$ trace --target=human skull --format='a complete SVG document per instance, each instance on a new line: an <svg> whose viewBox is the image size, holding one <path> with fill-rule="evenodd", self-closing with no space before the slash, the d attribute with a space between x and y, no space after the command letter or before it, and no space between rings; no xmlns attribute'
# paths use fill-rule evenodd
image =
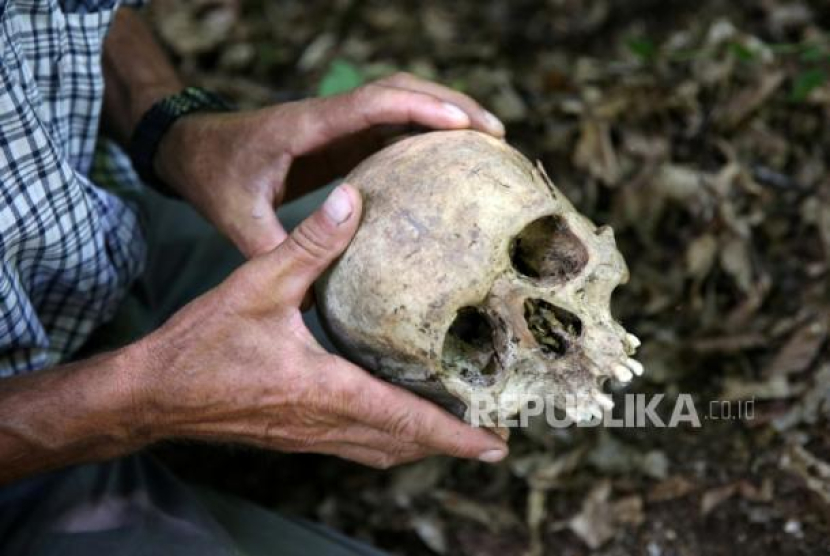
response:
<svg viewBox="0 0 830 556"><path fill-rule="evenodd" d="M399 142L371 156L348 175L346 181L360 189L364 203L363 221L351 244L317 288L322 319L334 341L347 357L389 380L436 401L462 417L475 397L498 400L493 414L514 415L520 408L521 400L533 395L560 402L570 396L581 403L567 405L570 416L580 420L600 415L613 404L601 385L610 376L627 383L643 367L630 357L640 342L614 321L609 310L612 291L629 276L610 227L597 227L577 212L546 175L540 164L536 166L502 141L472 130L426 133Z"/></svg>

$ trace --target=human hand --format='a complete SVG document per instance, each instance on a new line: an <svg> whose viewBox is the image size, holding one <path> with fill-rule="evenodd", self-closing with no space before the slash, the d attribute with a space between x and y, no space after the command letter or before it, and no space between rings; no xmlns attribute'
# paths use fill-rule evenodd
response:
<svg viewBox="0 0 830 556"><path fill-rule="evenodd" d="M320 209L300 225L277 248L246 263L219 286L185 307L160 329L134 346L139 372L132 378L137 420L151 440L181 437L245 443L282 451L332 454L381 469L438 453L493 462L505 457L508 447L492 433L469 426L428 401L378 379L346 361L325 351L313 338L302 321L299 305L315 279L346 248L358 225L361 204L357 190L345 184L336 189Z"/></svg>
<svg viewBox="0 0 830 556"><path fill-rule="evenodd" d="M283 104L255 111L219 114L196 114L180 119L162 139L155 161L157 173L168 185L192 204L249 257L268 252L287 237L274 212L276 206L344 175L366 156L383 146L392 125L401 128L412 126L440 129L474 128L497 136L504 136L503 124L468 96L443 86L405 74L397 74L341 95Z"/></svg>

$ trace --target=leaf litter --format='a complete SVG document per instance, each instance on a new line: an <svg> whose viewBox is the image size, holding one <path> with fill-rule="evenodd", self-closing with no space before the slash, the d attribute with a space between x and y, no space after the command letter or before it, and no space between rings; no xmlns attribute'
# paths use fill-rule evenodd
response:
<svg viewBox="0 0 830 556"><path fill-rule="evenodd" d="M830 311L830 82L830 20L820 2L768 0L762 2L561 0L474 1L286 0L161 0L153 3L151 20L189 82L211 87L246 108L346 90L399 70L438 80L476 97L508 123L508 139L530 157L541 160L560 189L593 221L611 225L631 270L631 281L615 295L615 314L643 340L642 356L647 372L625 390L611 391L619 404L630 393L690 394L704 416L714 399L737 411L739 401L754 401L751 419L704 418L702 428L552 429L539 422L513 434L509 460L497 466L439 458L381 473L327 458L188 446L159 448L159 452L178 473L297 515L317 519L398 554L763 554L817 554L830 552L830 354L827 339Z"/></svg>

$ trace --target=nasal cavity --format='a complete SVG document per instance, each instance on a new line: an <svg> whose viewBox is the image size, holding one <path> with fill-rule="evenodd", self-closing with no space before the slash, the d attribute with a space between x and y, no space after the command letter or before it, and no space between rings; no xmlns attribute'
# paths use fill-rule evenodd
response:
<svg viewBox="0 0 830 556"><path fill-rule="evenodd" d="M560 357L565 355L582 333L582 324L579 318L573 314L542 299L527 299L524 303L524 314L527 326L537 343L543 354L553 357Z"/></svg>
<svg viewBox="0 0 830 556"><path fill-rule="evenodd" d="M463 307L458 311L455 319L449 329L444 341L442 353L442 362L445 372L458 375L464 380L472 385L485 387L492 385L495 381L498 367L493 340L493 329L486 317L480 310L474 307Z"/></svg>
<svg viewBox="0 0 830 556"><path fill-rule="evenodd" d="M534 221L524 228L512 241L510 252L512 263L517 272L527 277L548 282L564 282L577 275L588 262L588 253L586 247L570 229L563 219L557 216L547 216Z"/></svg>

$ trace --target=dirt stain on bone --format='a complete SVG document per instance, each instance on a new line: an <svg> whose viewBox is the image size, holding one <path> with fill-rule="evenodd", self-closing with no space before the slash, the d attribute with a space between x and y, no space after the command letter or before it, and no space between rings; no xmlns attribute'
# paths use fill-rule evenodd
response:
<svg viewBox="0 0 830 556"><path fill-rule="evenodd" d="M429 233L429 229L421 222L416 218L407 210L403 210L401 213L402 219L407 222L416 233L416 239L420 238L420 237Z"/></svg>

